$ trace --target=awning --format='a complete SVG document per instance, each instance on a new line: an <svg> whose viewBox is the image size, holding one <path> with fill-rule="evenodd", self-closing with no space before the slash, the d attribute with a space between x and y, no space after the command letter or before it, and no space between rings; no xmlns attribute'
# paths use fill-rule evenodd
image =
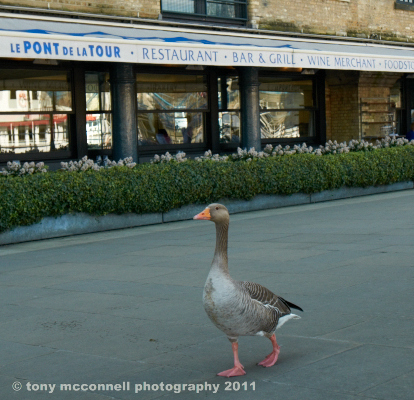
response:
<svg viewBox="0 0 414 400"><path fill-rule="evenodd" d="M380 44L368 42L350 42L339 40L329 40L276 36L269 34L250 34L246 32L202 30L155 25L142 25L99 21L59 18L5 14L0 14L0 57L23 59L41 59L139 63L150 64L224 66L284 67L293 68L351 70L398 72L414 72L414 47Z"/></svg>

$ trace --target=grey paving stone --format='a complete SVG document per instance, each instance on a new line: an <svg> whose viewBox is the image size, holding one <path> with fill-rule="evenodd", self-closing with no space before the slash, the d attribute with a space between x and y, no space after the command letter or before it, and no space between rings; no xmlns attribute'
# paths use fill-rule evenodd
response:
<svg viewBox="0 0 414 400"><path fill-rule="evenodd" d="M333 312L325 310L318 300L318 296L313 296L312 298L294 299L299 305L303 306L305 313L300 313L295 310L294 312L301 316L301 321L291 321L298 323L293 323L283 326L283 334L302 337L320 338L326 335L352 327L357 326L374 318L369 312L352 313L340 310ZM344 336L336 339L339 341L354 342L355 338Z"/></svg>
<svg viewBox="0 0 414 400"><path fill-rule="evenodd" d="M0 323L10 322L12 321L21 319L29 317L38 312L38 309L29 307L25 305L11 304L4 304L0 309Z"/></svg>
<svg viewBox="0 0 414 400"><path fill-rule="evenodd" d="M311 364L280 375L275 381L293 385L300 381L302 386L319 390L325 390L326 388L343 393L358 394L376 386L384 382L398 377L412 371L412 353L407 351L406 349L381 346L363 345L326 358Z"/></svg>
<svg viewBox="0 0 414 400"><path fill-rule="evenodd" d="M176 351L176 350L197 344L201 341L207 340L220 334L215 327L208 325L200 326L175 322L157 322L139 321L136 323L129 321L129 327L124 328L121 333L110 330L80 332L76 335L69 336L47 344L50 348L60 349L87 354L104 356L109 357L116 357L121 359L142 362L146 363L146 359L157 355L161 357L168 353Z"/></svg>
<svg viewBox="0 0 414 400"><path fill-rule="evenodd" d="M4 367L6 365L24 360L36 357L55 352L50 348L41 346L29 345L22 344L4 340L0 340L0 352L1 354L0 367Z"/></svg>
<svg viewBox="0 0 414 400"><path fill-rule="evenodd" d="M409 399L413 396L414 378L414 370L406 374L405 374L396 378L380 384L366 391L361 393L361 395L378 399L385 400L393 399L398 400L404 400Z"/></svg>
<svg viewBox="0 0 414 400"><path fill-rule="evenodd" d="M414 315L410 318L397 317L391 314L378 317L338 330L334 332L323 335L324 338L344 340L349 340L361 343L367 343L379 345L405 348L410 349L414 349L414 335L412 335L414 324Z"/></svg>
<svg viewBox="0 0 414 400"><path fill-rule="evenodd" d="M239 339L239 357L247 373L245 377L254 380L266 380L290 371L296 370L300 366L309 365L315 362L358 346L356 343L307 337L291 336L282 333L283 326L277 333L277 340L281 348L278 361L272 368L264 368L256 364L261 361L269 354L272 348L269 340L261 337L244 337ZM211 377L214 377L216 373L232 367L233 361L233 356L230 343L225 336L217 330L218 336L203 341L198 344L178 349L167 353L146 358L142 361L159 365L179 365L196 370L203 371Z"/></svg>
<svg viewBox="0 0 414 400"><path fill-rule="evenodd" d="M50 276L40 275L40 276L31 274L25 270L27 272L21 273L18 271L6 272L1 274L0 286L7 286L32 287L43 288L48 287L65 282L65 283L74 281L76 278L72 276Z"/></svg>
<svg viewBox="0 0 414 400"><path fill-rule="evenodd" d="M96 356L59 350L52 353L7 365L7 367L0 367L0 374L17 377L26 380L34 382L53 383L59 384L64 383L82 383L119 382L122 377L132 373L136 374L148 368L148 366L141 363L109 357ZM41 362L42 368L38 367Z"/></svg>
<svg viewBox="0 0 414 400"><path fill-rule="evenodd" d="M18 286L0 286L0 302L3 304L20 304L27 301L39 299L46 297L55 296L60 293L58 291L47 288L36 288L38 287L30 288L25 287L22 291L22 287Z"/></svg>
<svg viewBox="0 0 414 400"><path fill-rule="evenodd" d="M325 390L316 390L294 385L288 385L264 381L251 381L247 379L234 378L226 383L221 382L217 394L212 394L212 391L199 393L196 399L215 398L221 398L239 400L243 400L267 398L278 400L296 400L300 399L313 400L361 400L361 396L356 396ZM194 399L194 395L190 392L180 393L180 399ZM160 398L168 400L176 398L175 394L168 394ZM242 389L235 390L238 386L233 382L239 382ZM247 389L245 391L243 384L246 384Z"/></svg>

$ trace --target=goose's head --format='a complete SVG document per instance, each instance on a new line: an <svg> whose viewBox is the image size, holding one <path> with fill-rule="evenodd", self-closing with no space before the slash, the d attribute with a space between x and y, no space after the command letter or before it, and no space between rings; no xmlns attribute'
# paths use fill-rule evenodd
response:
<svg viewBox="0 0 414 400"><path fill-rule="evenodd" d="M200 213L193 217L193 219L198 220L209 220L213 222L221 224L229 222L229 213L227 209L223 204L213 203L208 206Z"/></svg>

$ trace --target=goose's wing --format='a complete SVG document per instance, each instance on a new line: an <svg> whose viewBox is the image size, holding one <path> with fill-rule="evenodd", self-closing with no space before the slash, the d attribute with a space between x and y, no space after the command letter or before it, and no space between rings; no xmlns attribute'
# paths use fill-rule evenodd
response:
<svg viewBox="0 0 414 400"><path fill-rule="evenodd" d="M287 315L291 313L291 307L303 311L300 307L293 304L278 296L263 286L259 284L245 281L240 282L240 284L247 292L251 298L260 302L266 306L270 306L278 310L281 316Z"/></svg>

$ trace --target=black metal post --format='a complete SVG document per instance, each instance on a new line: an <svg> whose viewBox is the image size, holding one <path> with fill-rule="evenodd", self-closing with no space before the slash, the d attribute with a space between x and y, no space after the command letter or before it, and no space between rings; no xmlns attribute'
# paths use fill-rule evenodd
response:
<svg viewBox="0 0 414 400"><path fill-rule="evenodd" d="M133 65L124 63L116 63L112 69L111 80L112 93L113 115L113 151L112 156L115 161L128 157L132 157L134 162L138 162L138 158L136 118L136 102L135 77Z"/></svg>
<svg viewBox="0 0 414 400"><path fill-rule="evenodd" d="M259 152L261 149L260 114L259 99L259 87L260 83L258 77L258 72L257 68L251 67L242 67L238 68L239 74L240 100L241 104L241 121L242 143L242 148L246 148L248 150L253 147Z"/></svg>
<svg viewBox="0 0 414 400"><path fill-rule="evenodd" d="M85 85L85 73L84 69L78 66L74 68L74 79L75 85L74 108L75 114L73 118L75 122L75 138L76 148L71 149L74 151L73 157L81 158L87 154L88 150L87 138L86 129L86 108Z"/></svg>

